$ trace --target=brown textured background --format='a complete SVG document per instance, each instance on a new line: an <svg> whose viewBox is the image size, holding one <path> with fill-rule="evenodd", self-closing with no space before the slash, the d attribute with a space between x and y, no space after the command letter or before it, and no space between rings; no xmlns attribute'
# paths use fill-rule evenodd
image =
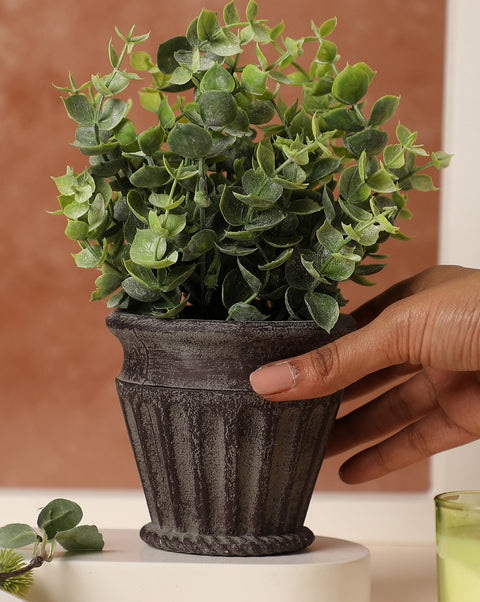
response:
<svg viewBox="0 0 480 602"><path fill-rule="evenodd" d="M74 124L65 116L58 92L50 83L65 85L70 70L79 83L109 68L105 50L116 25L125 32L135 23L139 34L150 30L152 41L143 47L155 55L156 42L181 34L203 6L221 11L223 0L172 2L102 0L0 0L0 41L2 49L0 64L1 157L0 198L2 212L1 229L0 358L0 486L97 487L134 488L140 486L114 387L114 376L119 372L122 359L121 347L103 325L108 309L100 302L89 304L95 273L77 270L70 255L77 247L63 236L64 219L46 214L57 207L55 187L49 176L64 174L67 163L81 171L85 160L69 145L74 135ZM260 14L273 25L283 19L287 23L286 34L294 38L309 34L311 18L317 23L336 15L340 20L334 39L342 56L340 63L364 61L379 72L370 88L372 100L386 93L403 96L397 117L411 129L421 131L420 141L430 150L440 149L444 34L444 0L343 0L333 3L300 0L290 3L280 0L259 0ZM351 299L350 309L391 284L436 262L438 211L438 194L410 195L409 200L416 217L404 226L404 231L417 237L409 243L389 242L390 264L378 278L376 288L346 286L344 295ZM423 489L428 485L428 462L365 485L347 488L390 491ZM323 489L347 489L337 478L338 458L326 462L317 485ZM247 1L237 1L237 7L243 11Z"/></svg>

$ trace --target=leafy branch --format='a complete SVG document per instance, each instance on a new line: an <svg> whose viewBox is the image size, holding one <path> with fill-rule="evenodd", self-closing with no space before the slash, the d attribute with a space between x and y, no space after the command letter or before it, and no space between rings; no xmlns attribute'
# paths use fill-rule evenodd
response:
<svg viewBox="0 0 480 602"><path fill-rule="evenodd" d="M190 23L185 34L159 43L156 58L136 47L149 36L117 33L124 45L118 54L111 39L107 50L113 71L77 87L71 75L63 100L67 113L77 124L74 143L90 162L81 174L68 167L65 175L54 178L59 192L59 213L67 217L66 235L79 244L81 250L73 255L77 267L100 270L92 300L106 299L108 307L149 314L165 319L181 317L244 320L314 319L323 329L331 330L344 303L340 283L349 278L361 284L371 284L365 276L380 270L378 248L388 237L407 238L396 225L397 218L408 218L407 192L412 189L424 192L436 190L429 169L447 167L451 156L441 151L429 154L417 141L417 133L398 123L393 142L383 127L394 115L401 98L387 94L377 99L369 110L365 99L376 72L363 62L341 66L337 46L330 38L338 22L334 17L312 27L312 35L296 39L286 36L283 22L271 28L265 19L258 18L258 3L249 0L241 17L233 0L223 8L223 24L216 13L205 8ZM138 91L141 106L152 114L152 125L139 133L129 117L130 105L118 95L142 76L152 79ZM284 88L299 87L298 99L289 106L281 96ZM301 64L306 43L318 46L311 64ZM243 52L251 44L257 59L243 64ZM128 55L137 75L124 69L123 62Z"/></svg>
<svg viewBox="0 0 480 602"><path fill-rule="evenodd" d="M92 551L99 551L103 549L104 543L103 538L95 526L79 524L83 516L80 506L72 501L60 498L49 502L41 511L37 520L38 531L27 524L19 523L11 523L0 528L0 588L22 597L26 595L33 582L31 573L33 569L53 560L57 544L61 545L64 549L71 552ZM13 553L12 548L21 548L33 544L32 558L29 562L25 562L22 554Z"/></svg>

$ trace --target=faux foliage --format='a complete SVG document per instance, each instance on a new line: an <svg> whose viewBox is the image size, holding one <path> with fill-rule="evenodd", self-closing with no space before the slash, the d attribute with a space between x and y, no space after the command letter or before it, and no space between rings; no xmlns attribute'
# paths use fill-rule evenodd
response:
<svg viewBox="0 0 480 602"><path fill-rule="evenodd" d="M330 37L336 27L336 18L312 26L312 34L298 40L285 36L283 23L272 28L258 16L258 4L250 0L241 18L233 1L224 6L222 20L216 13L205 9L190 24L185 34L160 43L156 58L137 47L149 37L116 31L121 42L120 52L111 40L107 48L112 72L95 76L79 87L71 75L63 100L67 113L77 124L74 145L89 158L89 166L79 174L68 168L66 174L54 179L59 191L60 212L67 217L66 235L80 244L80 251L73 256L78 267L101 270L91 300L106 299L108 307L168 318L181 317L244 320L313 319L328 332L337 320L343 300L338 284L348 279L363 284L384 266L378 247L389 237L403 237L395 223L397 217L408 217L406 190L435 190L427 168L448 166L449 156L441 151L430 155L417 142L417 134L398 122L393 142L384 127L396 111L400 98L389 94L367 104L366 96L375 72L364 63L341 65L337 47ZM152 113L152 125L140 133L129 116L132 101L124 94L128 86L142 79L139 97L142 107ZM309 65L301 65L305 45L315 45L315 57ZM283 98L285 89L295 87L298 99L290 106ZM242 61L245 48L253 48L256 61Z"/></svg>
<svg viewBox="0 0 480 602"><path fill-rule="evenodd" d="M25 596L33 583L32 570L53 559L57 544L70 552L95 551L102 551L104 544L103 536L98 531L97 527L92 525L79 525L83 516L83 511L77 503L63 498L58 498L48 503L40 512L37 519L37 529L25 523L10 523L0 528L0 588L21 597ZM23 554L14 552L14 548L22 548L33 544L32 558L27 564L24 560Z"/></svg>

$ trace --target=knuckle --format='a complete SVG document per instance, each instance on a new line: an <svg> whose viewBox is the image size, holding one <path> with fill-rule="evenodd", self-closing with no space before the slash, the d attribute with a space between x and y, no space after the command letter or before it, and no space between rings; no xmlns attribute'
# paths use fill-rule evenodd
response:
<svg viewBox="0 0 480 602"><path fill-rule="evenodd" d="M333 343L314 350L305 356L304 372L309 379L317 381L323 384L330 380L337 369L338 363L338 352L334 343Z"/></svg>
<svg viewBox="0 0 480 602"><path fill-rule="evenodd" d="M422 458L430 457L434 453L430 448L428 441L420 429L416 425L412 425L408 430L407 434L408 438L408 444L411 449L416 453L416 455Z"/></svg>

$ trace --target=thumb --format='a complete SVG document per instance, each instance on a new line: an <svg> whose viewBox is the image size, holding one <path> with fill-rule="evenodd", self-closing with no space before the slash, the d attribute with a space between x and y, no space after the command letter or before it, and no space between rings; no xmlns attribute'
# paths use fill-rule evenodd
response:
<svg viewBox="0 0 480 602"><path fill-rule="evenodd" d="M371 373L389 366L402 363L408 359L404 350L394 343L395 340L404 340L408 337L394 336L395 329L382 313L378 318L362 328L313 351L291 358L264 365L250 375L250 383L255 392L271 401L281 401L319 397L325 396L344 388Z"/></svg>

